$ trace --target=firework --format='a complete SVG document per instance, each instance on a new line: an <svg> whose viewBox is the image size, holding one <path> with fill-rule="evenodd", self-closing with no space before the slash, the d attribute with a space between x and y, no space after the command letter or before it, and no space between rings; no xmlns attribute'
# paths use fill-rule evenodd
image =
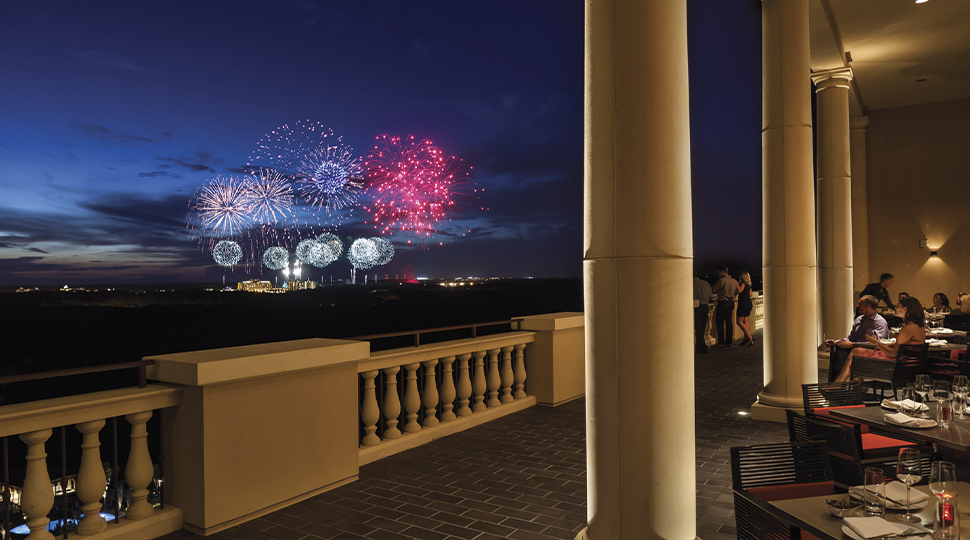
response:
<svg viewBox="0 0 970 540"><path fill-rule="evenodd" d="M303 156L298 164L298 173L297 179L300 194L310 205L325 211L329 216L335 210L349 207L356 203L359 191L363 184L362 178L363 174L360 158L353 155L351 148L343 145L321 147Z"/></svg>
<svg viewBox="0 0 970 540"><path fill-rule="evenodd" d="M238 243L228 240L222 240L216 244L212 252L213 258L217 264L225 267L229 267L239 262L242 257L242 249Z"/></svg>
<svg viewBox="0 0 970 540"><path fill-rule="evenodd" d="M355 269L366 269L387 264L393 258L394 252L394 248L390 241L379 237L372 238L361 238L354 241L348 250L347 257Z"/></svg>
<svg viewBox="0 0 970 540"><path fill-rule="evenodd" d="M330 233L326 233L317 238L317 242L320 246L322 256L321 261L325 263L320 267L328 265L338 259L341 255L343 251L343 242L336 236Z"/></svg>
<svg viewBox="0 0 970 540"><path fill-rule="evenodd" d="M254 223L273 224L287 219L291 216L293 203L293 191L287 179L281 174L275 171L267 169L260 169L246 179L245 189L250 192L250 212Z"/></svg>
<svg viewBox="0 0 970 540"><path fill-rule="evenodd" d="M321 268L325 267L338 259L342 251L342 242L333 234L327 233L315 239L305 239L298 244L296 250L297 258L304 263L308 264Z"/></svg>
<svg viewBox="0 0 970 540"><path fill-rule="evenodd" d="M285 248L278 246L268 248L263 254L262 261L266 267L272 270L279 270L287 266L289 259L289 253Z"/></svg>
<svg viewBox="0 0 970 540"><path fill-rule="evenodd" d="M248 165L252 167L260 167L272 169L294 179L299 175L299 164L305 156L320 149L339 143L340 137L334 136L332 130L319 123L307 120L281 126L264 136L257 144L257 149L250 157Z"/></svg>
<svg viewBox="0 0 970 540"><path fill-rule="evenodd" d="M417 141L412 135L404 139L382 135L377 138L377 144L364 162L368 193L375 200L369 207L365 207L376 227L382 234L391 233L396 230L408 234L430 237L440 223L449 220L456 210L454 196L466 195L469 190L468 173L461 160L453 156L447 157L428 140Z"/></svg>
<svg viewBox="0 0 970 540"><path fill-rule="evenodd" d="M190 207L190 228L194 228L203 244L207 239L231 237L239 234L248 228L252 222L253 197L248 182L231 177L225 178L217 177L208 181L197 191Z"/></svg>

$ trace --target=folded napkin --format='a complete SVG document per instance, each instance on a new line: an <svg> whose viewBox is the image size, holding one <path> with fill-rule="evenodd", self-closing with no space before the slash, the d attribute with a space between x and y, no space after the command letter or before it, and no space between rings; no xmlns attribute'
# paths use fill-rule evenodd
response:
<svg viewBox="0 0 970 540"><path fill-rule="evenodd" d="M949 328L940 328L931 331L932 334L952 334L953 330Z"/></svg>
<svg viewBox="0 0 970 540"><path fill-rule="evenodd" d="M885 497L892 501L897 501L900 506L905 505L906 499L906 484L898 481L893 481L885 485ZM913 504L919 503L929 498L929 495L916 489L910 489L910 503Z"/></svg>
<svg viewBox="0 0 970 540"><path fill-rule="evenodd" d="M919 404L913 400L909 399L900 401L884 400L885 406L896 409L903 408L907 410L915 410L918 404L921 410L928 410L928 406L924 404Z"/></svg>
<svg viewBox="0 0 970 540"><path fill-rule="evenodd" d="M911 422L915 424L918 419L912 417L904 413L900 412L898 413L888 414L884 417L896 423L901 424L905 424Z"/></svg>
<svg viewBox="0 0 970 540"><path fill-rule="evenodd" d="M879 342L883 344L893 344L897 341L896 340L895 338L890 338L886 339L880 339Z"/></svg>
<svg viewBox="0 0 970 540"><path fill-rule="evenodd" d="M888 521L882 517L846 517L843 522L849 529L861 538L868 539L891 534L902 534L924 532L930 533L931 531L919 525L910 525Z"/></svg>

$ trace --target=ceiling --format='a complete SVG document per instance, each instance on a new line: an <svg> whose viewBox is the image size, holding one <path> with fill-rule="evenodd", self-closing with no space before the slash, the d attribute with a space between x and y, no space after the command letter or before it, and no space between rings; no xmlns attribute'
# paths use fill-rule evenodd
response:
<svg viewBox="0 0 970 540"><path fill-rule="evenodd" d="M850 98L851 116L861 116L872 110L900 107L970 98L970 0L930 0L919 5L912 0L810 0L811 67L814 71L851 66L854 78L854 96Z"/></svg>

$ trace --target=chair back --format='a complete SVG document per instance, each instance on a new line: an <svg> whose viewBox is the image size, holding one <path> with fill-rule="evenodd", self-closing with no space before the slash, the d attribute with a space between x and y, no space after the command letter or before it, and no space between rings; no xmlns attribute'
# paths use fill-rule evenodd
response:
<svg viewBox="0 0 970 540"><path fill-rule="evenodd" d="M818 417L807 417L791 410L786 410L791 441L825 441L835 482L846 486L860 485L863 481L862 452L861 432L858 425L850 425Z"/></svg>
<svg viewBox="0 0 970 540"><path fill-rule="evenodd" d="M892 378L893 388L905 386L907 382L914 380L918 374L925 373L927 368L929 345L925 343L916 345L910 344L899 345L899 347Z"/></svg>
<svg viewBox="0 0 970 540"><path fill-rule="evenodd" d="M861 385L855 380L840 382L802 384L803 405L806 414L813 412L815 409L851 406L864 404L864 394Z"/></svg>

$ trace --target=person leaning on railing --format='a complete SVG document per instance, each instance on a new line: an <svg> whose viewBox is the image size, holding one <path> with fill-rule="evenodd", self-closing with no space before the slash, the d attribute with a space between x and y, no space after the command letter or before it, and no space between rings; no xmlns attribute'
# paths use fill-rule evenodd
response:
<svg viewBox="0 0 970 540"><path fill-rule="evenodd" d="M900 345L907 344L917 345L925 343L926 337L923 305L914 297L905 297L896 307L896 314L903 318L904 324L896 338L894 343L882 343L878 337L871 335L866 335L866 339L875 349L855 348L850 351L844 367L835 381L840 382L848 380L851 376L852 361L854 357L863 357L893 360L897 357Z"/></svg>

